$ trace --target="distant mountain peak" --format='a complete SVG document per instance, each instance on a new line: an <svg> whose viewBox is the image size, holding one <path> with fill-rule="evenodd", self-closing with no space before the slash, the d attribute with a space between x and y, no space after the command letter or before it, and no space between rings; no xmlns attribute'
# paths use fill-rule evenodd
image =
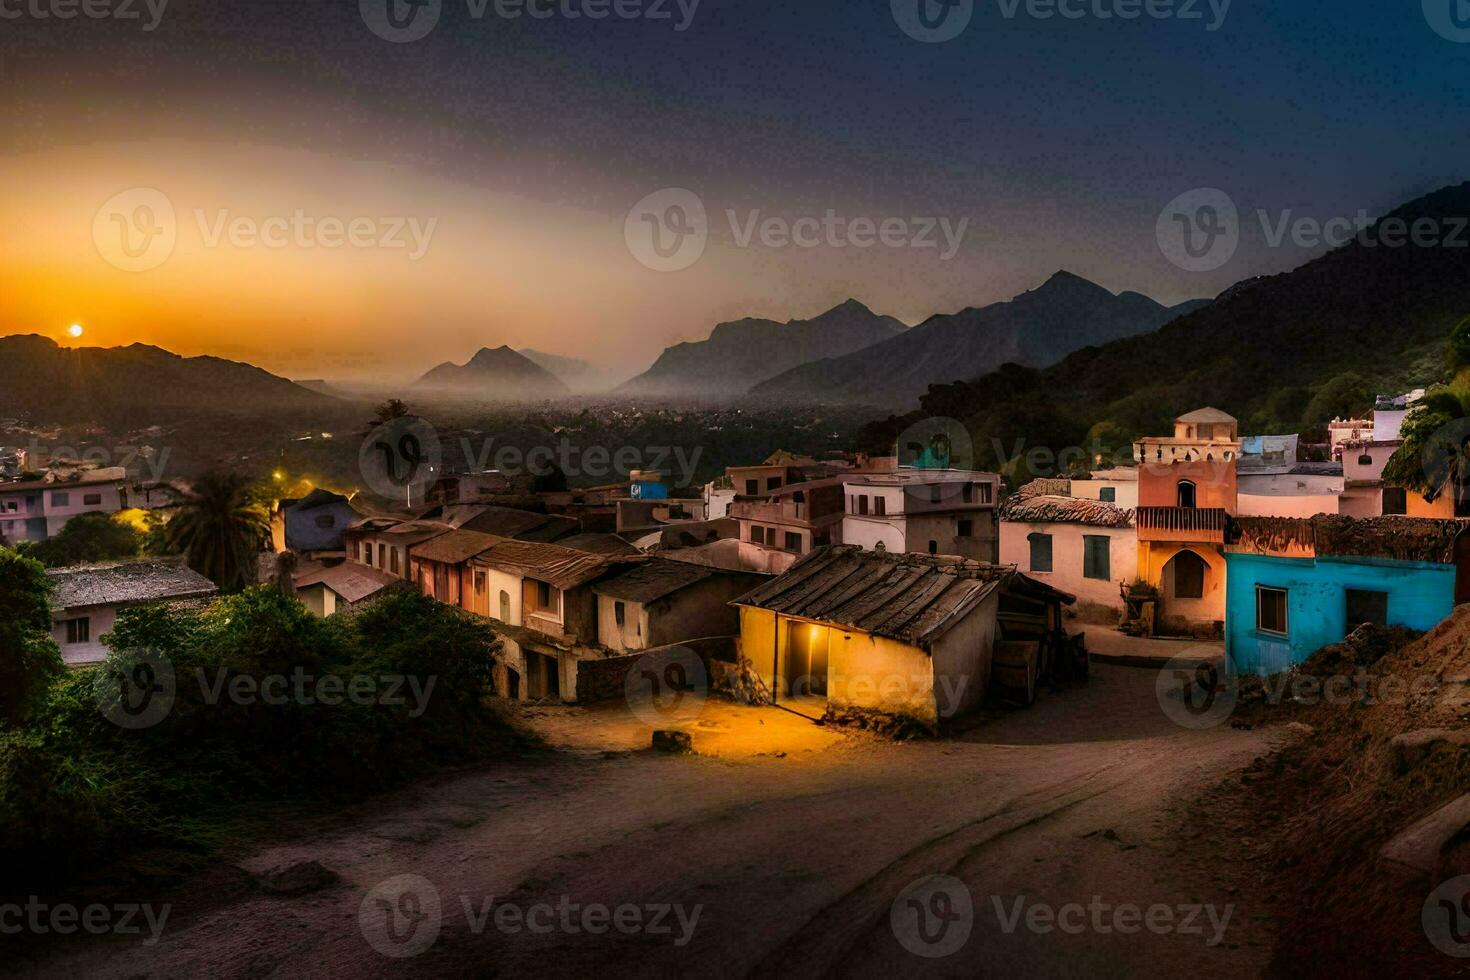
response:
<svg viewBox="0 0 1470 980"><path fill-rule="evenodd" d="M533 400L560 397L570 393L570 389L549 371L507 345L492 348L483 347L463 365L447 362L432 369L419 379L414 387L433 393L492 401L510 401Z"/></svg>

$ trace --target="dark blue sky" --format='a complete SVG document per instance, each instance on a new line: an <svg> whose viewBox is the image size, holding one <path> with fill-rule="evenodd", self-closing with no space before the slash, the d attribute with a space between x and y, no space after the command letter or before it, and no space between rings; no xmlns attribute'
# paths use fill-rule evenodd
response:
<svg viewBox="0 0 1470 980"><path fill-rule="evenodd" d="M472 19L463 0L446 0L441 22L423 41L391 45L367 30L356 0L274 0L252 3L174 0L153 33L117 22L0 21L8 106L0 111L0 133L15 152L166 137L268 145L394 165L407 181L436 178L618 220L639 197L669 185L695 189L713 214L759 208L764 214L933 215L970 219L963 250L944 265L910 256L762 254L723 272L737 287L710 291L707 314L683 303L684 333L735 312L808 316L852 293L905 319L1010 297L1064 266L1116 290L1137 289L1169 302L1218 292L1243 277L1294 268L1317 251L1267 245L1254 212L1329 217L1379 212L1429 189L1463 179L1470 154L1470 46L1436 34L1418 0L1234 0L1216 31L1208 0L1197 2L1201 19L1071 20L1004 16L1002 0L977 0L969 27L947 43L922 44L902 32L887 0L702 0L684 32L677 0L666 0L672 20ZM1220 187L1238 204L1243 218L1239 253L1217 270L1190 273L1165 260L1154 237L1158 212L1175 196L1196 187ZM673 339L681 327L650 327L651 342ZM1120 0L1086 0L1086 8L1113 8Z"/></svg>

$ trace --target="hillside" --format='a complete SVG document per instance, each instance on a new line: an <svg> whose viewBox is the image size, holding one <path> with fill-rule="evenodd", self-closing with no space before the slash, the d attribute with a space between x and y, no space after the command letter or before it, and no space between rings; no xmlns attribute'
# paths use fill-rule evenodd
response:
<svg viewBox="0 0 1470 980"><path fill-rule="evenodd" d="M506 345L495 349L483 348L465 365L442 364L428 372L414 384L412 391L416 394L493 402L539 400L570 395L570 388L546 369Z"/></svg>
<svg viewBox="0 0 1470 980"><path fill-rule="evenodd" d="M740 398L754 385L808 361L841 356L902 334L906 326L892 317L877 315L857 300L850 300L810 320L796 320L785 323L753 318L718 324L706 341L684 343L668 348L648 371L617 388L615 394L631 397L713 399Z"/></svg>
<svg viewBox="0 0 1470 980"><path fill-rule="evenodd" d="M1447 188L1400 207L1375 224L1366 243L1359 239L1287 273L1259 278L1227 291L1215 302L1152 333L1077 352L1041 371L1011 365L968 382L931 387L918 414L869 426L866 441L881 446L914 417L933 415L957 418L985 437L977 447L986 465L999 465L989 445L1062 447L1081 444L1092 426L1100 424L1107 441L1120 446L1138 434L1168 432L1171 418L1204 404L1217 406L1240 418L1243 432L1293 431L1322 425L1335 414L1366 410L1374 393L1437 380L1443 372L1439 355L1453 326L1470 313L1470 247L1385 245L1382 234L1383 221L1432 219L1449 234L1470 222L1470 183Z"/></svg>
<svg viewBox="0 0 1470 980"><path fill-rule="evenodd" d="M552 354L529 348L524 348L516 351L550 373L565 384L576 394L592 394L609 390L619 381L626 378L627 374L618 375L605 366L582 359Z"/></svg>
<svg viewBox="0 0 1470 980"><path fill-rule="evenodd" d="M182 415L291 412L332 409L342 403L248 364L208 356L184 357L143 343L111 348L63 348L49 338L36 335L15 335L0 338L0 416L32 417L47 422L165 423Z"/></svg>
<svg viewBox="0 0 1470 980"><path fill-rule="evenodd" d="M1009 301L947 315L937 315L901 335L844 356L803 365L752 388L752 395L780 401L822 400L911 408L930 385L978 376L1007 363L1040 366L1050 365L1077 349L1156 329L1178 315L1198 309L1205 301L1195 301L1170 309L1136 292L1117 294L1063 270L1038 287Z"/></svg>

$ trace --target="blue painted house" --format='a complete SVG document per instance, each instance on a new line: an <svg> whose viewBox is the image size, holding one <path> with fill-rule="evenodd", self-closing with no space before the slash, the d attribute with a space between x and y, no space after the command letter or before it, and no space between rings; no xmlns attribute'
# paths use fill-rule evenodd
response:
<svg viewBox="0 0 1470 980"><path fill-rule="evenodd" d="M283 508L285 548L296 552L341 551L345 550L344 533L348 526L361 517L345 496L322 489L315 489L304 498Z"/></svg>
<svg viewBox="0 0 1470 980"><path fill-rule="evenodd" d="M1269 676L1301 663L1325 645L1337 643L1360 624L1399 625L1423 631L1434 627L1453 612L1470 541L1462 535L1466 522L1398 517L1356 519L1322 514L1314 518L1234 518L1227 536L1226 652L1235 671Z"/></svg>

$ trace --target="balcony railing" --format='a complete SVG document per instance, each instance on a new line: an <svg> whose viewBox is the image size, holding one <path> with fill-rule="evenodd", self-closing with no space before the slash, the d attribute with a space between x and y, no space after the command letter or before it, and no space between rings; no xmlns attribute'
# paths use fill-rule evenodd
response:
<svg viewBox="0 0 1470 980"><path fill-rule="evenodd" d="M1140 541L1173 541L1223 543L1225 529L1228 517L1224 509L1212 508L1159 507L1141 507L1136 510L1135 517Z"/></svg>

